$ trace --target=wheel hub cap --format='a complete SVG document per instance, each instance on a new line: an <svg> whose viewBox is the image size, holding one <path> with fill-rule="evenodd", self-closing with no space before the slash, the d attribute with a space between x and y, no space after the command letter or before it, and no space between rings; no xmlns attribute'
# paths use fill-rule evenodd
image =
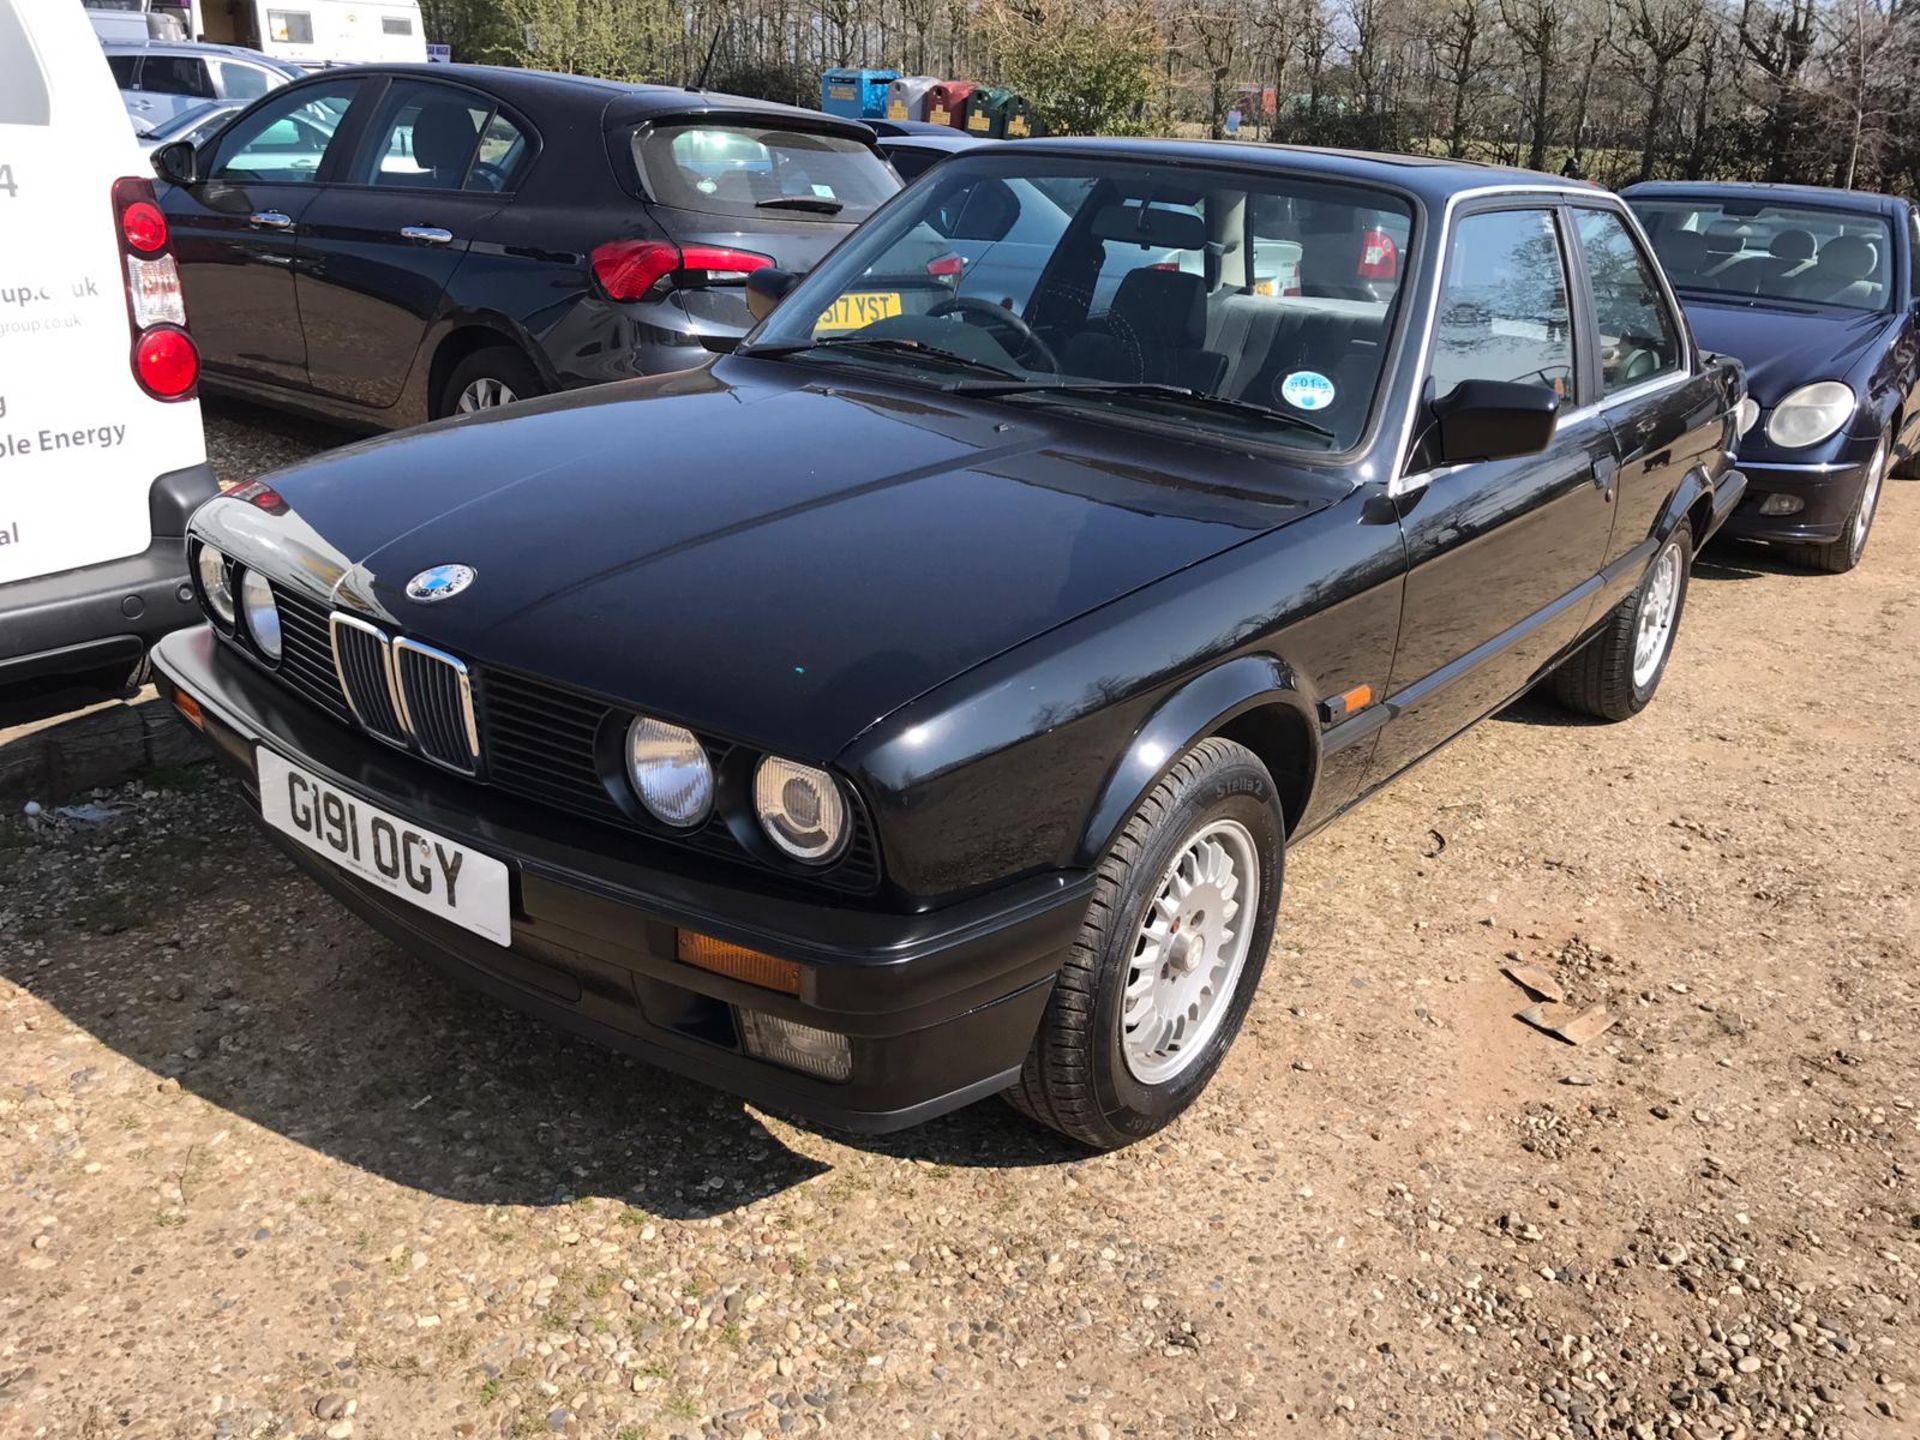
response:
<svg viewBox="0 0 1920 1440"><path fill-rule="evenodd" d="M1862 496L1850 539L1850 550L1856 561L1863 551L1872 522L1885 466L1886 448L1884 440L1869 465L1863 487Z"/></svg>
<svg viewBox="0 0 1920 1440"><path fill-rule="evenodd" d="M1163 876L1137 935L1121 1010L1122 1053L1129 1073L1143 1084L1164 1084L1198 1061L1229 1011L1246 958L1259 900L1258 854L1250 833L1238 821L1222 820L1205 827L1185 843Z"/></svg>

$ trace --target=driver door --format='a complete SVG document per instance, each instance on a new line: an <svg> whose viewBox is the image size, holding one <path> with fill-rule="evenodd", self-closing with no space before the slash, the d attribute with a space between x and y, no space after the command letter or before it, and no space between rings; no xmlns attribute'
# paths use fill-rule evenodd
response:
<svg viewBox="0 0 1920 1440"><path fill-rule="evenodd" d="M293 276L303 217L331 171L351 106L365 82L340 75L277 91L222 131L210 155L202 154L198 183L167 189L162 197L185 290L193 333L210 377L304 388L307 380L306 346Z"/></svg>
<svg viewBox="0 0 1920 1440"><path fill-rule="evenodd" d="M1537 205L1467 211L1454 219L1434 322L1427 387L1430 402L1469 378L1549 384L1563 396L1555 437L1544 452L1531 456L1428 470L1404 479L1415 491L1401 518L1409 562L1401 636L1388 689L1393 715L1376 749L1370 783L1379 783L1517 696L1585 625L1614 522L1615 441L1591 391L1592 338L1584 306L1575 303L1573 251L1567 217L1558 207Z"/></svg>

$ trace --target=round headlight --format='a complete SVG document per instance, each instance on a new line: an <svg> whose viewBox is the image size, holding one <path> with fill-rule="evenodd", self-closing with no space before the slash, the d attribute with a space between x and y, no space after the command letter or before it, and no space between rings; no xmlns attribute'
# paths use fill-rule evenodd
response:
<svg viewBox="0 0 1920 1440"><path fill-rule="evenodd" d="M1810 384L1797 389L1775 406L1767 426L1767 436L1781 448L1802 448L1827 439L1845 425L1855 412L1857 400L1850 387L1842 383L1829 381Z"/></svg>
<svg viewBox="0 0 1920 1440"><path fill-rule="evenodd" d="M766 834L786 853L809 863L823 863L836 856L847 834L847 808L836 783L828 773L769 755L760 762L755 775L754 796L756 809Z"/></svg>
<svg viewBox="0 0 1920 1440"><path fill-rule="evenodd" d="M271 586L264 575L252 570L243 572L240 588L240 607L249 636L262 655L271 660L279 661L282 651L281 624Z"/></svg>
<svg viewBox="0 0 1920 1440"><path fill-rule="evenodd" d="M664 823L677 828L688 828L703 821L711 810L714 786L711 765L704 749L689 730L641 715L630 724L627 745L627 767L630 780L648 812Z"/></svg>
<svg viewBox="0 0 1920 1440"><path fill-rule="evenodd" d="M197 562L198 578L203 595L216 618L229 626L235 621L235 600L229 584L226 557L219 549L211 545L201 545Z"/></svg>

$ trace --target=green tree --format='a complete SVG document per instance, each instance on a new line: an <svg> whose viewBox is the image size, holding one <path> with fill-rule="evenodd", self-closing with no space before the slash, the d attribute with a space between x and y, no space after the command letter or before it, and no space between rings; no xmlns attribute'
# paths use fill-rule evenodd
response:
<svg viewBox="0 0 1920 1440"><path fill-rule="evenodd" d="M1054 132L1076 134L1138 134L1143 128L1153 60L1158 49L1156 26L1150 10L1130 0L1105 5L1064 0L985 0L979 16L999 80L1028 99Z"/></svg>

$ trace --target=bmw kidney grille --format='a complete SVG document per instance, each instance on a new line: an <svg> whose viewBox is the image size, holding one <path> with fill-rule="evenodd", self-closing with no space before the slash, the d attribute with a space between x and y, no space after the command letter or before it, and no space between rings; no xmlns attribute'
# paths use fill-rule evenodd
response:
<svg viewBox="0 0 1920 1440"><path fill-rule="evenodd" d="M408 638L391 638L379 627L352 616L336 613L329 617L337 680L355 717L370 734L456 772L471 775L477 772L480 751L470 675L465 664L450 654Z"/></svg>

